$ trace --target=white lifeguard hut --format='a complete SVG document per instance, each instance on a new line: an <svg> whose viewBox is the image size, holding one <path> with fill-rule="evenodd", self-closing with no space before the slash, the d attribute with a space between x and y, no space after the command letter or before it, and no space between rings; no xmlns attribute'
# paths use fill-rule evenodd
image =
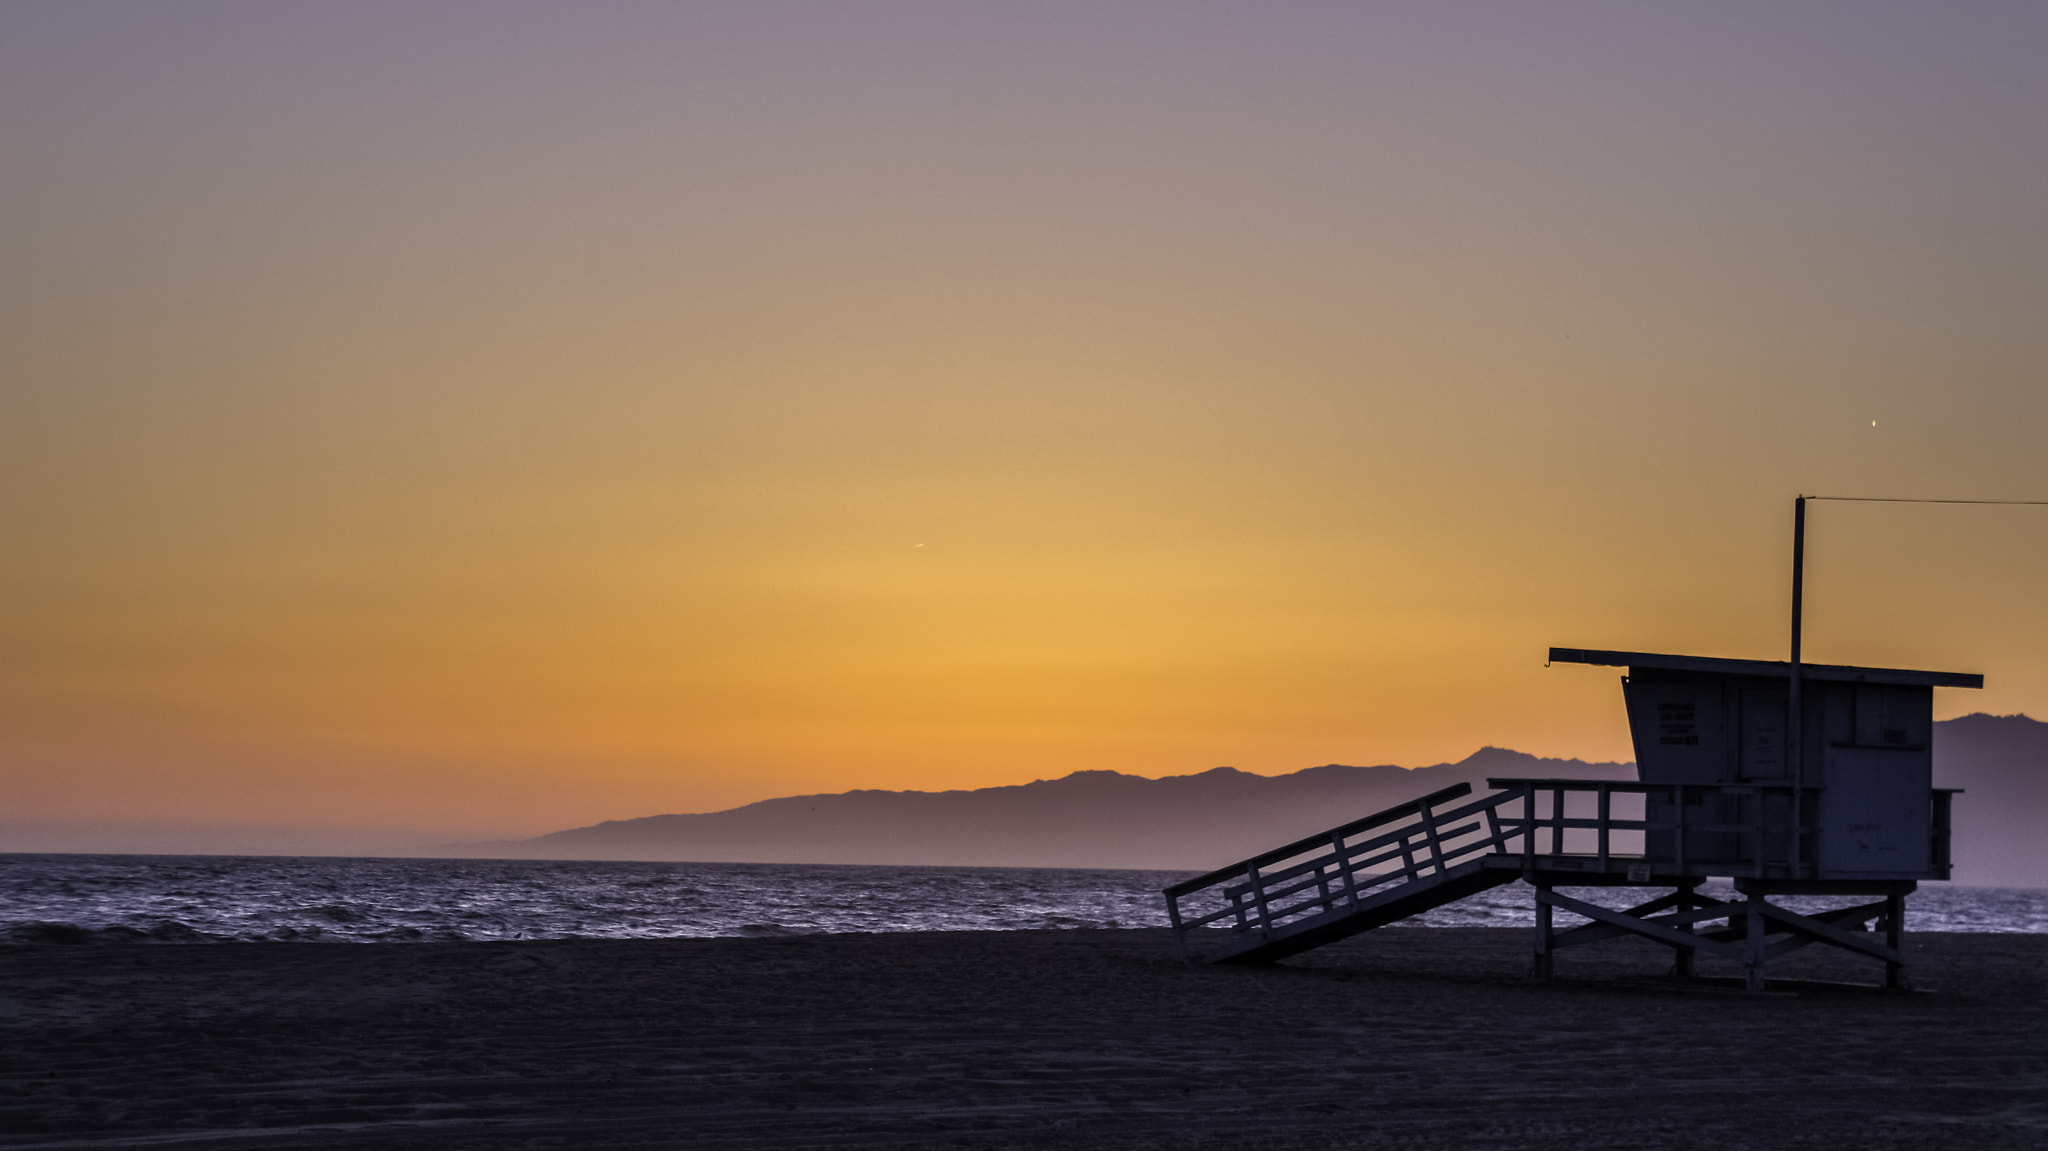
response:
<svg viewBox="0 0 2048 1151"><path fill-rule="evenodd" d="M1735 962L1751 990L1762 990L1769 961L1814 942L1839 947L1884 963L1886 988L1905 988L1904 899L1923 881L1949 878L1951 790L1932 787L1932 689L1983 686L1979 674L1801 664L1804 719L1796 738L1788 731L1794 670L1790 663L1553 647L1550 662L1625 667L1624 696L1638 764L1638 781L1489 778L1490 794L1470 800L1471 785L1460 784L1167 888L1168 911L1184 956L1215 962L1264 963L1515 881L1535 887L1534 971L1548 979L1555 951L1631 935L1674 948L1676 974L1692 977L1700 954ZM1564 894L1557 888L1623 886L1670 889L1622 911ZM1848 904L1796 913L1769 900L1782 895L1837 897ZM1729 879L1739 898L1715 898L1698 890L1710 879ZM1590 921L1563 931L1552 927L1557 908Z"/></svg>
<svg viewBox="0 0 2048 1151"><path fill-rule="evenodd" d="M1624 695L1640 780L1689 786L1690 823L1747 829L1697 833L1687 845L1690 865L1723 864L1726 873L1760 879L1845 883L1949 878L1949 791L1932 787L1932 688L1982 688L1978 674L1807 664L1799 669L1806 685L1801 732L1787 733L1790 666L1785 663L1626 652L1552 648L1550 662L1627 667ZM1670 832L1655 832L1645 849L1652 857L1671 854L1677 846ZM1675 814L1652 802L1652 822L1674 822Z"/></svg>
<svg viewBox="0 0 2048 1151"><path fill-rule="evenodd" d="M1459 784L1166 888L1167 911L1183 958L1232 963L1268 962L1518 880L1535 887L1534 973L1548 979L1558 949L1632 935L1674 948L1676 973L1691 978L1699 954L1736 962L1749 989L1761 990L1769 961L1811 943L1830 945L1883 962L1886 988L1905 988L1904 900L1921 881L1949 878L1951 791L1932 787L1932 692L1937 687L1982 688L1982 675L1803 663L1801 656L1805 502L1801 496L1795 511L1791 660L1781 662L1570 648L1550 648L1550 662L1620 667L1639 780L1488 779L1491 793L1472 800L1470 784ZM1667 887L1670 891L1619 911L1565 894L1558 887L1618 886ZM1783 895L1847 898L1848 904L1796 912L1769 900ZM1714 898L1698 890L1710 879L1728 879L1739 898ZM1589 921L1559 932L1552 924L1557 908Z"/></svg>

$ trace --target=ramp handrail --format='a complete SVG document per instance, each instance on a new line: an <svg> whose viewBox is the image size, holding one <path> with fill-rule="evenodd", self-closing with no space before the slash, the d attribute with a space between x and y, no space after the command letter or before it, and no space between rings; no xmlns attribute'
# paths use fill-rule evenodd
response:
<svg viewBox="0 0 2048 1151"><path fill-rule="evenodd" d="M1250 869L1296 855L1330 841L1333 836L1344 836L1401 819L1419 812L1422 808L1469 794L1472 789L1471 783L1460 783L1312 836L1307 837L1239 862L1173 885L1164 890L1168 896L1190 892L1245 873Z"/></svg>
<svg viewBox="0 0 2048 1151"><path fill-rule="evenodd" d="M1496 808L1520 796L1515 792L1502 792L1451 808L1438 809L1471 793L1470 783L1461 783L1165 888L1169 918L1184 952L1188 933L1228 919L1239 932L1258 932L1270 940L1276 928L1346 907L1355 908L1377 890L1384 895L1393 885L1439 875L1462 862L1502 850L1508 840L1522 834L1521 821L1500 819ZM1188 909L1182 901L1208 892L1216 902L1211 910ZM1388 829L1364 838L1353 838L1383 828Z"/></svg>

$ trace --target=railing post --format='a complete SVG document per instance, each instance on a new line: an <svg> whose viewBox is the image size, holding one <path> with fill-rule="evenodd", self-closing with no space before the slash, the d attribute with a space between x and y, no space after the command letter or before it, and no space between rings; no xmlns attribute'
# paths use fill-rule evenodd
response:
<svg viewBox="0 0 2048 1151"><path fill-rule="evenodd" d="M1819 811L1818 797L1810 804L1805 803L1806 792L1814 789L1801 788L1800 804L1795 804L1795 811L1803 812L1797 821L1794 858L1799 862L1802 871L1810 870L1812 878L1820 878L1819 867L1819 845L1817 841L1818 826L1807 822L1808 814L1817 822ZM1806 850L1807 830L1810 826L1814 828L1816 841L1811 852Z"/></svg>
<svg viewBox="0 0 2048 1151"><path fill-rule="evenodd" d="M1533 961L1533 974L1535 979L1547 981L1552 978L1553 970L1552 950L1553 940L1553 909L1550 900L1550 887L1547 883L1536 885L1535 906L1536 922Z"/></svg>
<svg viewBox="0 0 2048 1151"><path fill-rule="evenodd" d="M1332 832L1332 843L1347 899L1355 907L1358 900L1356 881L1352 864L1342 834Z"/></svg>
<svg viewBox="0 0 2048 1151"><path fill-rule="evenodd" d="M1173 930L1178 958L1185 964L1192 962L1178 904L1179 895L1169 894L1167 898L1170 922Z"/></svg>
<svg viewBox="0 0 2048 1151"><path fill-rule="evenodd" d="M1553 788L1552 845L1550 855L1564 855L1562 838L1565 827L1565 805L1566 789L1560 786Z"/></svg>
<svg viewBox="0 0 2048 1151"><path fill-rule="evenodd" d="M1686 787L1682 785L1673 785L1675 820L1674 838L1677 873L1682 876L1687 874L1686 868L1687 858L1685 839L1686 821Z"/></svg>
<svg viewBox="0 0 2048 1151"><path fill-rule="evenodd" d="M1272 933L1272 917L1258 867L1253 866L1248 869L1248 881L1254 897L1258 926L1263 938L1270 941Z"/></svg>
<svg viewBox="0 0 2048 1151"><path fill-rule="evenodd" d="M1534 867L1536 825L1535 788L1531 785L1525 785L1520 789L1523 809L1523 816L1521 827L1525 871Z"/></svg>
<svg viewBox="0 0 2048 1151"><path fill-rule="evenodd" d="M1753 797L1754 814L1755 875L1760 878L1766 876L1766 847L1767 831L1766 810L1768 806L1768 789L1759 788Z"/></svg>
<svg viewBox="0 0 2048 1151"><path fill-rule="evenodd" d="M1948 879L1952 869L1952 850L1951 827L1953 791L1946 789L1936 789L1932 794L1931 810L1932 814L1930 857L1935 878Z"/></svg>
<svg viewBox="0 0 2048 1151"><path fill-rule="evenodd" d="M1425 839L1429 849L1431 862L1436 871L1440 874L1444 869L1443 850L1433 809L1428 804L1421 804L1418 808L1422 823Z"/></svg>
<svg viewBox="0 0 2048 1151"><path fill-rule="evenodd" d="M1597 794L1598 812L1597 846L1600 868L1603 873L1607 870L1610 856L1609 829L1611 802L1609 786L1604 782L1599 785Z"/></svg>

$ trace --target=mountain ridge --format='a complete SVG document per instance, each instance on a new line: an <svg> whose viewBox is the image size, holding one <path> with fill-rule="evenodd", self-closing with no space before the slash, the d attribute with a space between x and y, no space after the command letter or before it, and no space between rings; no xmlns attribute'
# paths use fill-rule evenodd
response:
<svg viewBox="0 0 2048 1151"><path fill-rule="evenodd" d="M1100 769L990 788L929 791L868 789L773 798L717 812L615 819L523 840L460 845L460 854L555 858L979 866L1117 867L1192 870L1227 861L1458 782L1482 786L1489 775L1631 779L1633 764L1544 757L1487 746L1460 761L1420 767L1327 764L1269 777L1226 766L1159 779Z"/></svg>
<svg viewBox="0 0 2048 1151"><path fill-rule="evenodd" d="M772 798L717 812L657 815L606 821L522 840L451 845L448 854L526 858L962 866L1068 867L1205 870L1459 782L1483 789L1488 776L1634 780L1634 763L1548 758L1489 745L1458 761L1420 767L1326 764L1277 775L1260 775L1229 767L1155 778L1099 769L987 788L932 791L869 789ZM2048 724L2026 717L1975 713L1935 724L1935 786L1961 788L1954 814L1956 882L1994 886L2048 886L2048 834Z"/></svg>

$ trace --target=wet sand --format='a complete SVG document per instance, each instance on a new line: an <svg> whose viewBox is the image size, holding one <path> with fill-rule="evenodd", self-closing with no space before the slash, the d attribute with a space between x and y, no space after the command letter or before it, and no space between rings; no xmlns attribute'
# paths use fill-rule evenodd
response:
<svg viewBox="0 0 2048 1151"><path fill-rule="evenodd" d="M964 933L670 941L559 941L495 944L0 947L1 1143L11 1147L318 1148L1262 1148L1942 1148L2048 1148L2048 935L1909 936L1917 993L1810 985L1755 995L1666 979L1667 953L1628 940L1562 953L1556 982L1529 982L1525 931L1393 928L1262 970L1180 966L1163 931ZM1877 965L1808 949L1773 972L1809 979L1875 979Z"/></svg>

